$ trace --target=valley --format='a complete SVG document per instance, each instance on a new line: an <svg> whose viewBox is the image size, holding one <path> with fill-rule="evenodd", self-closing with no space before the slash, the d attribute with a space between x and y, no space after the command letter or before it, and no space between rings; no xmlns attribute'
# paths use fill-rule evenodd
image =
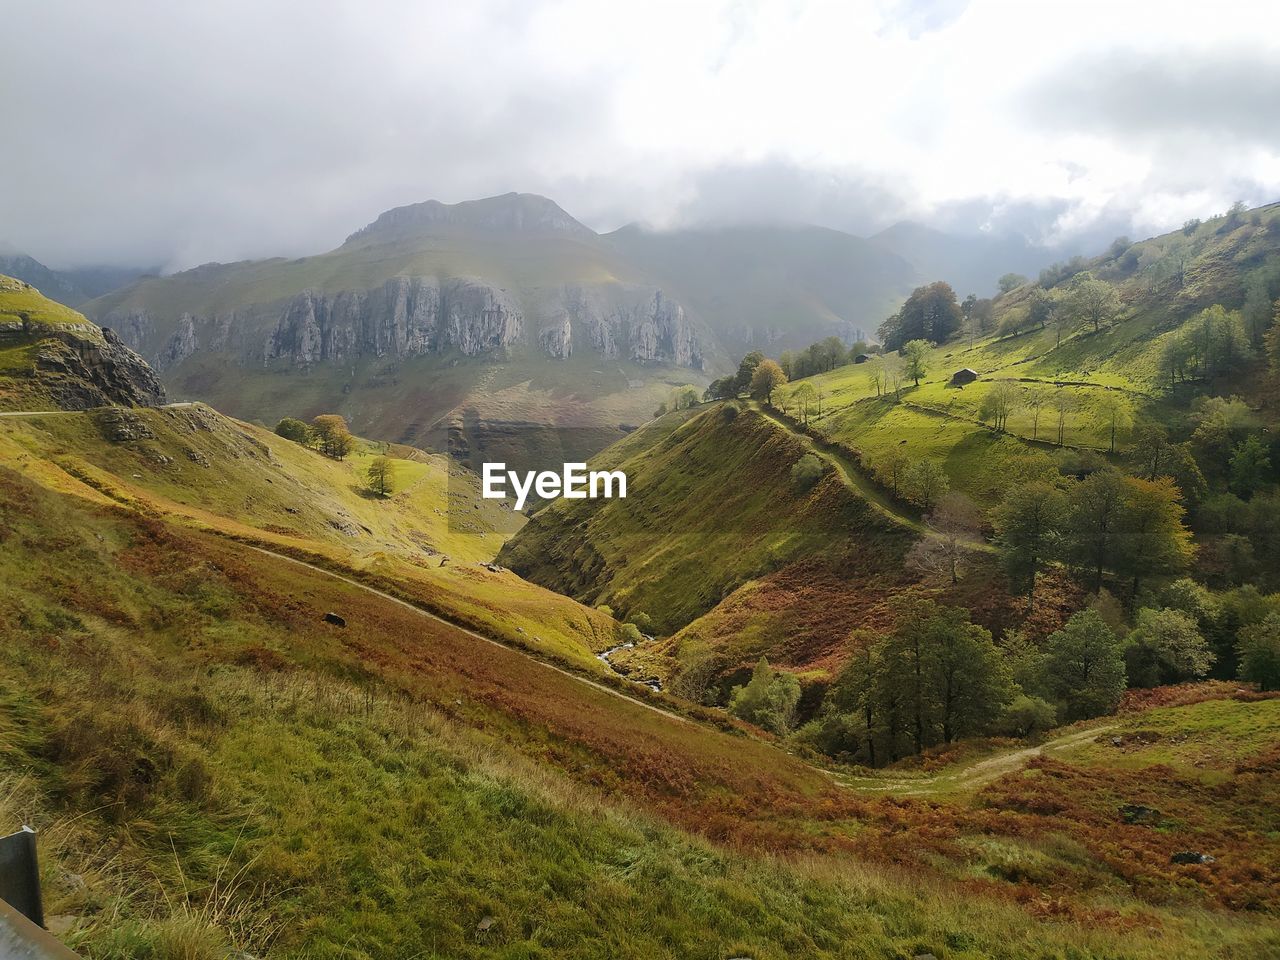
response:
<svg viewBox="0 0 1280 960"><path fill-rule="evenodd" d="M1127 297L1097 333L1020 320L1034 292L1018 287L995 299L988 329L963 330L920 353L918 386L900 354L879 349L808 374L779 352L796 377L762 394L755 359L740 390L649 416L590 458L591 469L626 471L627 498L540 502L526 515L483 497L473 460L503 451L501 436L424 424L422 445L331 433L322 390L310 402L278 383L289 414L274 431L227 415L205 400L130 394L151 373L144 359L22 285L4 287L0 313L15 318L0 427L0 630L0 810L39 826L49 909L64 940L85 957L384 956L884 957L999 958L1263 956L1280 949L1274 915L1280 856L1274 803L1279 700L1236 672L1231 645L1272 614L1266 539L1256 539L1254 567L1222 565L1223 530L1203 505L1245 492L1230 471L1214 474L1206 443L1228 443L1228 461L1270 415L1266 366L1241 367L1252 420L1195 434L1210 417L1238 415L1162 388L1166 344L1202 327L1199 302L1232 286L1163 298L1118 275ZM1165 431L1156 468L1206 466L1189 519L1157 497L1150 515L1174 531L1149 565L1118 540L1090 590L1091 561L1063 547L1032 568L1029 602L1007 518L1019 487L1085 507L1079 491L1115 473L1122 530L1130 498L1165 488L1142 472L1154 425ZM1106 630L1121 680L1102 693L1060 687L1053 657L1085 630ZM1194 629L1218 665L1154 668L1135 654L1149 625ZM542 401L496 363L482 367L494 425L518 422ZM1269 263L1265 219L1202 247L1204 263ZM929 674L950 662L960 698L909 684L914 643ZM32 359L74 334L78 368L54 372ZM1260 512L1274 495L1264 472L1243 503ZM1060 407L1025 400L1037 388L1072 398ZM961 366L977 375L961 389L947 385Z"/></svg>

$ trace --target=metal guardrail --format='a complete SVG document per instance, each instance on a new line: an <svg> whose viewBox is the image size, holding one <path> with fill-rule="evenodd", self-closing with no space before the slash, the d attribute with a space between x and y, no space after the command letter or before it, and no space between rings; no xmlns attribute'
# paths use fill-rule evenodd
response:
<svg viewBox="0 0 1280 960"><path fill-rule="evenodd" d="M0 960L78 960L78 956L45 930L40 884L35 831L25 825L19 832L0 839Z"/></svg>
<svg viewBox="0 0 1280 960"><path fill-rule="evenodd" d="M46 931L4 901L0 899L0 959L5 960L80 960L79 955L72 951Z"/></svg>
<svg viewBox="0 0 1280 960"><path fill-rule="evenodd" d="M24 825L21 831L0 839L0 898L41 928L44 924L35 831Z"/></svg>

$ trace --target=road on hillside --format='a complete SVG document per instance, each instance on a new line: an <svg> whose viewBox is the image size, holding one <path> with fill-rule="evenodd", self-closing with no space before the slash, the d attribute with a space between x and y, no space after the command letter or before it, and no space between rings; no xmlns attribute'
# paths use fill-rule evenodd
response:
<svg viewBox="0 0 1280 960"><path fill-rule="evenodd" d="M89 412L88 410L47 410L43 411L0 411L0 418L24 418L54 415L77 414ZM185 401L187 402L176 402L163 405L157 408L139 408L142 409L177 409L195 406L195 402Z"/></svg>
<svg viewBox="0 0 1280 960"><path fill-rule="evenodd" d="M692 723L688 719L654 704L635 698L615 689L539 659L523 651L468 628L461 626L403 599L317 565L260 546L245 544L248 548L265 555L292 563L375 595L409 610L420 616L431 620L463 633L472 638L522 656L541 668L552 670L578 682L657 713L681 723Z"/></svg>

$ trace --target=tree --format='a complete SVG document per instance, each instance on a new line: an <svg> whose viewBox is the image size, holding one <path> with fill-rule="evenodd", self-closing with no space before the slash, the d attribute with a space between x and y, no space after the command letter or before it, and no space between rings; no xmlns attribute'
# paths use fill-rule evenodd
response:
<svg viewBox="0 0 1280 960"><path fill-rule="evenodd" d="M789 380L793 380L798 379L798 372L796 366L796 356L793 350L785 350L779 355L778 362Z"/></svg>
<svg viewBox="0 0 1280 960"><path fill-rule="evenodd" d="M827 370L831 370L845 362L847 355L844 345L840 338L835 336L829 336L821 341L820 346L823 361Z"/></svg>
<svg viewBox="0 0 1280 960"><path fill-rule="evenodd" d="M927 573L940 572L946 575L952 583L958 583L959 565L971 551L971 542L979 536L982 524L982 513L969 498L960 493L950 492L941 497L933 511L927 516L925 522L933 535L921 538L913 547L908 556L908 564Z"/></svg>
<svg viewBox="0 0 1280 960"><path fill-rule="evenodd" d="M811 383L806 381L799 384L791 394L792 400L796 403L803 422L807 423L809 418L810 406L815 402L817 394L815 389Z"/></svg>
<svg viewBox="0 0 1280 960"><path fill-rule="evenodd" d="M1033 597L1038 573L1046 563L1059 555L1068 513L1067 499L1061 490L1047 483L1036 482L1011 488L1005 499L995 510L992 518L996 533L996 541L1003 565L1014 589Z"/></svg>
<svg viewBox="0 0 1280 960"><path fill-rule="evenodd" d="M743 357L734 380L735 395L749 390L755 370L766 359L761 351L751 351Z"/></svg>
<svg viewBox="0 0 1280 960"><path fill-rule="evenodd" d="M1109 321L1119 309L1119 299L1110 284L1096 279L1086 271L1075 276L1072 280L1064 306L1079 320L1090 323L1095 333L1099 332L1102 324Z"/></svg>
<svg viewBox="0 0 1280 960"><path fill-rule="evenodd" d="M881 397L887 390L886 373L883 358L878 358L869 364L868 378L874 389L877 398Z"/></svg>
<svg viewBox="0 0 1280 960"><path fill-rule="evenodd" d="M758 399L763 399L765 403L771 406L774 392L784 386L787 381L786 375L775 361L766 359L757 365L752 374L750 385L750 391L752 396Z"/></svg>
<svg viewBox="0 0 1280 960"><path fill-rule="evenodd" d="M1109 453L1115 453L1116 445L1117 431L1124 429L1132 422L1132 416L1129 404L1118 392L1106 390L1098 404L1098 413L1100 425L1109 433Z"/></svg>
<svg viewBox="0 0 1280 960"><path fill-rule="evenodd" d="M1045 673L1051 691L1060 704L1059 715L1068 722L1113 712L1118 704L1126 685L1125 663L1121 644L1096 610L1088 609L1076 613L1066 624L1047 639Z"/></svg>
<svg viewBox="0 0 1280 960"><path fill-rule="evenodd" d="M751 680L744 686L735 687L731 693L729 709L732 714L764 729L780 734L789 732L794 722L795 710L800 697L800 683L794 675L772 669L766 658L762 657L754 669Z"/></svg>
<svg viewBox="0 0 1280 960"><path fill-rule="evenodd" d="M806 453L793 464L790 474L792 482L798 490L805 491L814 486L822 476L825 471L824 463L812 453Z"/></svg>
<svg viewBox="0 0 1280 960"><path fill-rule="evenodd" d="M1144 608L1138 612L1134 629L1129 633L1126 660L1129 682L1135 686L1149 687L1199 678L1207 673L1215 658L1194 620L1186 614L1177 610Z"/></svg>
<svg viewBox="0 0 1280 960"><path fill-rule="evenodd" d="M927 661L929 679L934 689L933 697L937 702L943 742L948 744L957 738L985 733L991 728L1013 696L1014 690L1009 670L987 630L969 622L966 611L943 607L931 623Z"/></svg>
<svg viewBox="0 0 1280 960"><path fill-rule="evenodd" d="M1271 463L1268 449L1256 435L1251 435L1236 447L1230 461L1230 488L1244 499L1248 499L1266 484L1271 471Z"/></svg>
<svg viewBox="0 0 1280 960"><path fill-rule="evenodd" d="M382 497L388 496L393 490L395 479L395 468L394 461L385 456L378 456L373 459L367 467L366 476L370 490Z"/></svg>
<svg viewBox="0 0 1280 960"><path fill-rule="evenodd" d="M993 384L984 397L979 409L979 417L991 421L993 429L1000 432L1006 431L1009 417L1015 410L1020 399L1018 387L1012 382L1002 380Z"/></svg>
<svg viewBox="0 0 1280 960"><path fill-rule="evenodd" d="M1057 712L1053 705L1038 697L1020 693L1015 696L1002 713L997 728L1006 735L1021 738L1026 738L1050 729L1055 725Z"/></svg>
<svg viewBox="0 0 1280 960"><path fill-rule="evenodd" d="M901 354L905 361L905 376L909 377L914 381L914 385L918 387L921 379L927 373L927 356L931 345L925 341L917 339L906 342L901 349Z"/></svg>
<svg viewBox="0 0 1280 960"><path fill-rule="evenodd" d="M1057 302L1053 296L1038 286L1032 289L1027 308L1027 323L1042 329L1052 320L1056 310Z"/></svg>
<svg viewBox="0 0 1280 960"><path fill-rule="evenodd" d="M895 624L893 632L878 645L879 660L885 667L883 683L896 689L904 704L914 750L918 753L940 736L948 744L957 737L979 733L989 729L1013 695L1012 681L998 649L985 629L969 622L967 612L920 599L905 599L895 602Z"/></svg>
<svg viewBox="0 0 1280 960"><path fill-rule="evenodd" d="M691 408L700 402L700 393L696 387L690 384L672 388L668 403L669 409L675 411Z"/></svg>
<svg viewBox="0 0 1280 960"><path fill-rule="evenodd" d="M882 482L888 484L895 498L900 496L906 473L911 463L910 459L900 447L893 447L879 462L876 471Z"/></svg>
<svg viewBox="0 0 1280 960"><path fill-rule="evenodd" d="M1118 526L1119 536L1113 562L1118 573L1129 573L1132 579L1132 597L1137 598L1143 576L1178 572L1188 564L1193 554L1191 535L1182 522L1186 512L1179 502L1179 491L1171 479L1164 477L1153 480L1125 477Z"/></svg>
<svg viewBox="0 0 1280 960"><path fill-rule="evenodd" d="M1274 305L1271 325L1265 333L1263 338L1265 355L1274 379L1280 372L1280 299ZM1280 223L1277 219L1274 223Z"/></svg>
<svg viewBox="0 0 1280 960"><path fill-rule="evenodd" d="M1169 468L1173 458L1173 446L1170 442L1167 431L1158 424L1148 422L1139 425L1135 431L1129 456L1135 472L1145 479L1154 479L1159 476L1170 476Z"/></svg>
<svg viewBox="0 0 1280 960"><path fill-rule="evenodd" d="M1056 414L1057 436L1057 442L1059 446L1064 446L1065 426L1069 415L1077 409L1077 401L1073 393L1064 387L1059 387L1054 392L1051 403Z"/></svg>
<svg viewBox="0 0 1280 960"><path fill-rule="evenodd" d="M1019 287L1029 282L1027 277L1016 273L1010 272L1001 276L998 281L998 287L1001 294L1006 294Z"/></svg>
<svg viewBox="0 0 1280 960"><path fill-rule="evenodd" d="M914 463L906 469L902 479L903 487L908 498L925 510L931 510L947 492L949 488L949 481L942 467L933 459L925 459Z"/></svg>
<svg viewBox="0 0 1280 960"><path fill-rule="evenodd" d="M1237 652L1239 659L1239 679L1257 683L1262 691L1280 690L1280 613L1272 613L1259 622L1240 630Z"/></svg>
<svg viewBox="0 0 1280 960"><path fill-rule="evenodd" d="M1072 488L1069 493L1066 529L1066 555L1076 568L1092 575L1092 588L1096 592L1102 588L1104 571L1114 559L1121 533L1121 517L1127 492L1124 480L1115 470L1108 468L1095 472Z"/></svg>
<svg viewBox="0 0 1280 960"><path fill-rule="evenodd" d="M276 424L275 433L283 438L305 446L312 442L312 435L311 428L303 421L290 417L284 417Z"/></svg>
<svg viewBox="0 0 1280 960"><path fill-rule="evenodd" d="M1021 403L1031 412L1033 423L1033 440L1038 439L1038 423L1042 409L1048 405L1051 399L1050 395L1044 388L1033 386L1023 392Z"/></svg>
<svg viewBox="0 0 1280 960"><path fill-rule="evenodd" d="M344 459L354 448L355 441L349 430L344 417L334 414L316 416L311 423L317 443L324 454L338 460Z"/></svg>
<svg viewBox="0 0 1280 960"><path fill-rule="evenodd" d="M714 380L704 392L704 400L717 400L730 399L737 395L736 382L736 375L731 375Z"/></svg>

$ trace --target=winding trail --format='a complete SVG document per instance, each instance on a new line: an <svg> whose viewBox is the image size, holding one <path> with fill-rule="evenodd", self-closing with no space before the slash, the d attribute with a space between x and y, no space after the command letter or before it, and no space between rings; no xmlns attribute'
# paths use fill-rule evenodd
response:
<svg viewBox="0 0 1280 960"><path fill-rule="evenodd" d="M874 793L892 793L898 796L913 796L975 788L1017 770L1033 757L1044 754L1065 752L1096 739L1101 734L1116 728L1115 723L1076 731L1033 747L1019 748L996 754L968 765L931 776L909 778L905 777L872 776L856 777L833 773L833 777L841 784L851 788Z"/></svg>
<svg viewBox="0 0 1280 960"><path fill-rule="evenodd" d="M807 446L815 456L832 463L846 485L874 509L893 522L906 527L921 536L942 540L945 536L924 522L904 512L889 499L866 475L863 469L832 445L798 430L784 418L760 404L753 402L752 407L774 423L785 429ZM960 538L968 549L984 552L994 552L994 545L984 540L969 538Z"/></svg>

